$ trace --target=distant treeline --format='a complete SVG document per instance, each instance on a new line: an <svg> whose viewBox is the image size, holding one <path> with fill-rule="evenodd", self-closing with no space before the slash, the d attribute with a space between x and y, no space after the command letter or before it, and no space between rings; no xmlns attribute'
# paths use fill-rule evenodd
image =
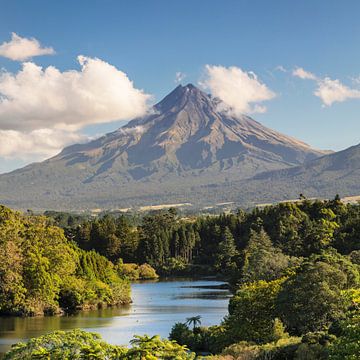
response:
<svg viewBox="0 0 360 360"><path fill-rule="evenodd" d="M148 263L162 273L169 274L184 271L190 267L200 268L207 272L216 273L234 277L234 273L240 269L245 261L244 250L259 237L267 237L276 250L293 262L295 257L306 257L330 246L343 254L348 254L352 251L360 249L358 241L360 237L360 207L356 205L345 205L337 198L329 201L303 201L299 203L284 203L247 212L239 210L235 213L216 216L199 216L185 217L178 216L175 209L150 213L141 219L122 215L118 217L107 215L94 219L73 218L73 215L57 213L52 214L58 226L62 226L68 239L73 240L84 250L95 250L115 263L120 259L125 263Z"/></svg>

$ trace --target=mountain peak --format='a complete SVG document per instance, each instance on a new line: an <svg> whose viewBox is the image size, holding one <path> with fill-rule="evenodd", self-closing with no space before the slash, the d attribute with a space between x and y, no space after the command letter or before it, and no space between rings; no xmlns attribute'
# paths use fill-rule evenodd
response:
<svg viewBox="0 0 360 360"><path fill-rule="evenodd" d="M182 107L189 101L200 104L202 100L207 102L211 102L211 98L205 93L197 87L191 83L186 84L188 85L182 86L184 85L179 85L163 99L154 106L157 111L164 112L176 106L178 107Z"/></svg>

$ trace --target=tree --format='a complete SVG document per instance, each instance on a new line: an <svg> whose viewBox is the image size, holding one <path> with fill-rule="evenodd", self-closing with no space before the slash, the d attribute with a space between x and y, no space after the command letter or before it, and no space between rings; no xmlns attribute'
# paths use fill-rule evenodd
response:
<svg viewBox="0 0 360 360"><path fill-rule="evenodd" d="M192 323L193 325L193 331L197 325L201 325L201 316L199 315L197 316L187 318L185 324L191 325Z"/></svg>
<svg viewBox="0 0 360 360"><path fill-rule="evenodd" d="M263 281L258 281L241 286L229 303L229 316L225 318L224 325L227 330L228 335L232 342L245 341L253 341L257 343L264 343L270 341L274 338L274 329L276 334L279 334L278 327L278 320L276 320L275 304L278 294L285 279L280 279L269 282Z"/></svg>
<svg viewBox="0 0 360 360"><path fill-rule="evenodd" d="M276 301L276 310L278 315L283 321L291 333L299 335L307 332L320 331L326 329L333 320L341 317L346 307L341 295L341 290L346 289L347 279L346 273L335 267L325 262L315 259L306 262L291 276L285 281L280 291Z"/></svg>
<svg viewBox="0 0 360 360"><path fill-rule="evenodd" d="M329 208L322 208L318 213L319 218L312 221L305 234L304 235L304 243L305 251L304 255L308 256L313 253L319 253L323 250L328 248L332 244L334 237L335 230L339 228L339 225L336 221L336 216L333 211Z"/></svg>
<svg viewBox="0 0 360 360"><path fill-rule="evenodd" d="M228 227L225 228L221 236L221 241L218 246L218 250L215 257L215 261L214 265L216 270L221 272L225 274L231 274L236 268L236 258L239 254L236 247L235 243L234 238Z"/></svg>
<svg viewBox="0 0 360 360"><path fill-rule="evenodd" d="M251 230L248 244L244 251L244 257L242 271L242 282L249 282L261 280L270 281L284 276L286 270L290 267L295 265L298 261L296 258L292 258L282 253L280 249L275 248L272 244L271 239L261 227L259 231Z"/></svg>
<svg viewBox="0 0 360 360"><path fill-rule="evenodd" d="M162 339L157 335L150 337L147 335L141 336L135 335L133 340L130 341L132 348L128 352L124 358L125 359L138 359L155 360L160 359L169 360L173 359L186 360L191 360L195 358L195 354L188 351L186 346L180 345L173 341Z"/></svg>

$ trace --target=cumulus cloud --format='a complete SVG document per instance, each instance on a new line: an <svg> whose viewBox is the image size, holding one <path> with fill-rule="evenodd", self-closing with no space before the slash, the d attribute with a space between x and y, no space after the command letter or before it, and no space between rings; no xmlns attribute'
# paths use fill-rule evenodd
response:
<svg viewBox="0 0 360 360"><path fill-rule="evenodd" d="M186 78L186 74L182 72L176 72L175 77L175 83L180 83Z"/></svg>
<svg viewBox="0 0 360 360"><path fill-rule="evenodd" d="M90 139L83 135L72 132L50 129L39 129L27 133L11 130L0 130L0 156L6 159L19 159L27 161L38 161L43 160L58 153L63 147L73 143L84 142Z"/></svg>
<svg viewBox="0 0 360 360"><path fill-rule="evenodd" d="M294 69L292 73L293 75L294 76L302 79L315 80L318 78L312 73L307 71L300 67L298 67Z"/></svg>
<svg viewBox="0 0 360 360"><path fill-rule="evenodd" d="M343 102L350 99L360 99L360 90L356 89L349 88L349 87L343 84L337 79L333 80L327 77L318 81L318 87L315 91L314 94L322 100L323 104L327 106L331 106L335 102Z"/></svg>
<svg viewBox="0 0 360 360"><path fill-rule="evenodd" d="M324 106L331 106L335 102L343 102L350 99L360 99L360 90L351 88L347 86L342 83L337 79L332 79L328 77L321 78L312 73L307 71L302 68L295 68L292 75L306 80L312 80L316 82L317 86L316 90L314 91L314 95L320 98Z"/></svg>
<svg viewBox="0 0 360 360"><path fill-rule="evenodd" d="M38 40L34 38L25 38L21 37L15 33L12 33L11 41L5 42L0 45L0 56L1 56L17 61L23 61L36 56L46 55L50 55L55 54L54 48L48 47L42 47Z"/></svg>
<svg viewBox="0 0 360 360"><path fill-rule="evenodd" d="M205 77L199 84L206 89L209 89L213 96L218 97L227 106L226 110L231 112L234 115L239 115L246 113L265 112L266 108L260 103L274 98L276 94L268 88L265 84L260 81L255 73L243 71L241 68L233 66L228 68L223 66L205 65Z"/></svg>
<svg viewBox="0 0 360 360"><path fill-rule="evenodd" d="M4 71L0 74L0 130L24 130L29 131L37 129L50 128L77 130L86 125L104 123L113 121L130 119L147 113L150 96L141 90L137 89L124 72L102 60L83 56L77 58L82 69L62 72L53 66L43 68L31 62L23 63L22 69L15 74Z"/></svg>
<svg viewBox="0 0 360 360"><path fill-rule="evenodd" d="M87 141L87 137L79 133L80 129L90 124L97 124L129 119L147 114L149 110L149 103L151 96L136 88L126 74L101 59L79 56L78 61L80 65L80 70L69 70L63 72L52 66L43 68L31 62L22 63L22 69L15 73L4 71L0 72L0 156L4 158L32 161L42 160L59 152L63 147L73 143Z"/></svg>

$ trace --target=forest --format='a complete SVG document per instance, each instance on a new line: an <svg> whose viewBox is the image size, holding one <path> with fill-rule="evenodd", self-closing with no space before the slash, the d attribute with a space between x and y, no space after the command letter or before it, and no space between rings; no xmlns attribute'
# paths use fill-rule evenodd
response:
<svg viewBox="0 0 360 360"><path fill-rule="evenodd" d="M120 276L115 266L105 257L94 251L84 251L66 238L62 229L53 225L49 219L43 216L34 216L13 211L1 205L0 210L0 315L16 315L20 316L51 315L83 309L130 303L130 282L124 277Z"/></svg>
<svg viewBox="0 0 360 360"><path fill-rule="evenodd" d="M360 207L356 205L344 205L337 196L329 201L311 201L305 199L297 203L284 203L247 212L240 210L233 214L203 217L181 217L173 210L158 212L146 215L142 220L121 216L115 219L109 216L84 222L81 226L66 226L66 231L82 249L95 249L113 261L148 262L161 274L187 274L196 273L221 275L229 281L234 294L229 306L229 314L219 326L210 328L196 327L192 329L183 324L175 324L170 338L190 347L195 352L223 353L224 356L258 358L282 358L309 359L346 358L346 351L360 351L352 348L351 336L356 345L359 335L350 331L359 325L358 305L360 301L359 281L360 249ZM335 356L336 351L344 352Z"/></svg>
<svg viewBox="0 0 360 360"><path fill-rule="evenodd" d="M229 304L229 313L218 326L202 327L199 320L191 327L186 323L175 323L168 338L197 355L204 354L214 359L359 359L360 353L360 205L342 204L338 196L329 201L309 200L280 204L246 212L240 209L234 213L215 216L201 216L183 217L173 209L146 214L143 218L122 215L117 217L107 215L93 219L61 213L48 213L46 218L19 214L2 207L1 222L1 240L12 257L1 254L1 289L0 297L2 313L14 309L30 311L35 287L43 300L43 311L54 305L55 294L59 294L58 304L72 298L71 285L77 282L101 285L112 292L110 296L115 296L114 284L125 284L128 274L146 264L146 273L165 275L204 274L216 275L228 281L233 294ZM37 347L30 343L17 346L18 354L30 354ZM191 352L186 351L181 355L163 355L152 358L187 359ZM87 267L94 262L108 265L108 275L98 273L103 266L91 266L92 278ZM30 271L48 275L29 284ZM62 247L61 258L52 252L53 246ZM127 359L126 354L101 358ZM157 340L148 339L146 347L151 348ZM41 241L46 243L39 249L39 233L44 234ZM4 269L11 268L16 270L4 276ZM88 294L83 294L79 303L86 301ZM72 279L64 284L58 278ZM57 266L67 261L71 266ZM44 337L41 342L52 340ZM134 358L153 359L139 356Z"/></svg>

